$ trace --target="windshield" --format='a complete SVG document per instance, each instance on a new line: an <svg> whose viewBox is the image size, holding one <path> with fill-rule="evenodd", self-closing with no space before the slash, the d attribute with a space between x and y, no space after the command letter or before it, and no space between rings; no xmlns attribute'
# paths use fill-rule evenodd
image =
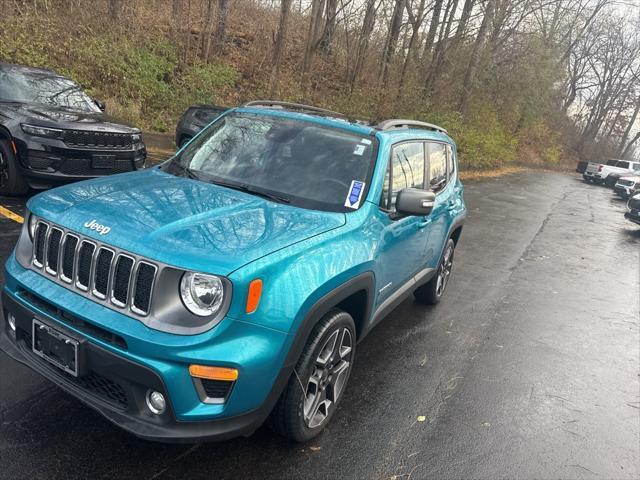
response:
<svg viewBox="0 0 640 480"><path fill-rule="evenodd" d="M359 207L360 203L366 196L370 176L372 172L376 147L376 139L365 135L359 135L310 122L262 114L230 113L213 124L176 156L168 165L168 171L246 191L268 197L272 200L312 209L335 211L351 211Z"/></svg>
<svg viewBox="0 0 640 480"><path fill-rule="evenodd" d="M0 70L0 101L7 101L33 103L69 108L86 112L101 112L93 100L74 82L66 78L42 71L23 71L16 69Z"/></svg>

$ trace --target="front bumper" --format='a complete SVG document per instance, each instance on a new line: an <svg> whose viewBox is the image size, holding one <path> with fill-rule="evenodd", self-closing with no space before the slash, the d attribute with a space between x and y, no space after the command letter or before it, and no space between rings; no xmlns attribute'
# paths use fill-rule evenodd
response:
<svg viewBox="0 0 640 480"><path fill-rule="evenodd" d="M640 225L640 210L632 210L631 212L627 211L626 213L625 211L625 218L630 221Z"/></svg>
<svg viewBox="0 0 640 480"><path fill-rule="evenodd" d="M614 187L614 192L623 198L629 198L639 192L633 187L623 186L617 185L615 186Z"/></svg>
<svg viewBox="0 0 640 480"><path fill-rule="evenodd" d="M133 145L131 149L74 148L68 146L60 140L23 135L14 137L16 143L21 172L32 188L47 188L66 183L108 175L134 171L145 167L147 153L144 144ZM104 162L107 157L109 162ZM100 159L94 156L102 156Z"/></svg>
<svg viewBox="0 0 640 480"><path fill-rule="evenodd" d="M136 320L109 310L70 292L34 272L21 268L12 256L7 265L7 284L2 294L3 319L0 323L0 349L16 360L28 366L96 410L115 424L139 437L166 442L189 442L219 440L250 434L265 421L289 377L292 368L283 366L289 336L269 329L227 319L210 332L194 336L181 336L152 331ZM34 354L30 346L30 329L34 317L84 341L85 376L77 378L65 373ZM187 368L190 363L232 366L238 369L240 374L224 404L207 404L202 401ZM146 406L146 393L149 389L161 392L167 400L167 411L160 415L153 415ZM57 311L46 310L41 303L28 301L36 293L25 290L25 285L38 285L38 295ZM15 316L16 332L13 336L6 320L8 312ZM125 317L132 328L113 330L123 322L115 316ZM113 333L120 341L110 340L104 332ZM91 308L92 315L86 315L85 307ZM17 278L30 280L22 285ZM70 301L78 308L70 310Z"/></svg>

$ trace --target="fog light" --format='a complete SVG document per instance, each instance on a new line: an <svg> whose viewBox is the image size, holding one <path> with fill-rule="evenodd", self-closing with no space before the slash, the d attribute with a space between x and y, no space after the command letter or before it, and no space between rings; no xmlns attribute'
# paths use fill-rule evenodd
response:
<svg viewBox="0 0 640 480"><path fill-rule="evenodd" d="M12 313L8 313L7 317L8 321L8 323L12 331L15 332L16 330L16 321L15 317Z"/></svg>
<svg viewBox="0 0 640 480"><path fill-rule="evenodd" d="M148 390L146 396L146 400L147 406L152 413L156 414L160 414L164 413L166 406L166 402L164 397L161 393L156 391Z"/></svg>

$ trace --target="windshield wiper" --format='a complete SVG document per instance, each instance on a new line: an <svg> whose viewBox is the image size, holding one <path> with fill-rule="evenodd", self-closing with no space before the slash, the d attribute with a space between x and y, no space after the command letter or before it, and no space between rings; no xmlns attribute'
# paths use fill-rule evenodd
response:
<svg viewBox="0 0 640 480"><path fill-rule="evenodd" d="M284 203L289 204L291 200L286 196L255 189L249 185L232 183L216 180L211 179L211 182L218 185L237 190L252 194L258 196L280 203Z"/></svg>

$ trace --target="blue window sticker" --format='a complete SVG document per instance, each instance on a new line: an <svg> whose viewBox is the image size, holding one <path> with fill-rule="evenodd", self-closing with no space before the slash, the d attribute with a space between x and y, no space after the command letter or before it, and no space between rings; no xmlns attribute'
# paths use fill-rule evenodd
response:
<svg viewBox="0 0 640 480"><path fill-rule="evenodd" d="M364 189L365 183L361 181L352 180L348 195L345 201L344 206L352 209L356 209L359 207Z"/></svg>

